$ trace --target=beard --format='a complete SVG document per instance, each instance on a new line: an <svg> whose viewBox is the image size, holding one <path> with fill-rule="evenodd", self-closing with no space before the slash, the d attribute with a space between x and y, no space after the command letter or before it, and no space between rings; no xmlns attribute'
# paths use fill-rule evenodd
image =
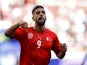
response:
<svg viewBox="0 0 87 65"><path fill-rule="evenodd" d="M46 18L44 21L40 21L40 20L37 21L37 25L42 26L45 24Z"/></svg>

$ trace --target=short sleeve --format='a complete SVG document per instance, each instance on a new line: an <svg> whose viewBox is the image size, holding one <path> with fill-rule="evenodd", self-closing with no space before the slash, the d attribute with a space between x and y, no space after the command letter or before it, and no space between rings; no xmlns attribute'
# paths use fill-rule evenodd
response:
<svg viewBox="0 0 87 65"><path fill-rule="evenodd" d="M23 37L25 33L25 29L23 28L19 28L14 32L13 37L14 38L18 40L21 38L23 38Z"/></svg>
<svg viewBox="0 0 87 65"><path fill-rule="evenodd" d="M61 45L60 47L60 43L57 36L55 35L54 34L54 39L52 49L57 55L58 53L58 52L62 50Z"/></svg>

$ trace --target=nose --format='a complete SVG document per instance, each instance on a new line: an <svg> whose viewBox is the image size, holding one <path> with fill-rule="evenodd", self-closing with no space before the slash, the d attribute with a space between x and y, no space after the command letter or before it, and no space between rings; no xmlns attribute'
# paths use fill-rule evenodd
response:
<svg viewBox="0 0 87 65"><path fill-rule="evenodd" d="M44 13L40 12L40 16L44 15L42 14Z"/></svg>

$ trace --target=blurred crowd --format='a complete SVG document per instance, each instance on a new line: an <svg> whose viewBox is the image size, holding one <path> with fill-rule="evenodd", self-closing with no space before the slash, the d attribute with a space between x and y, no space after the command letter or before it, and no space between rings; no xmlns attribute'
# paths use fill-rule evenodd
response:
<svg viewBox="0 0 87 65"><path fill-rule="evenodd" d="M66 3L64 2L63 1L61 5L45 5L41 4L40 0L25 0L27 1L21 0L12 0L14 1L10 0L12 1L9 0L11 4L4 2L7 0L0 0L1 1L0 4L0 29L6 29L12 25L16 23L21 21L22 18L22 21L28 22L29 26L33 26L34 22L32 20L32 12L31 14L32 9L36 4L40 4L44 6L46 10L47 19L46 26L48 28L53 31L57 34L59 39L61 43L67 43L68 47L68 52L66 53L71 52L85 52L86 54L87 48L87 6L72 6L72 8L69 4L69 6L63 5L62 4ZM86 0L85 1L87 2Z"/></svg>

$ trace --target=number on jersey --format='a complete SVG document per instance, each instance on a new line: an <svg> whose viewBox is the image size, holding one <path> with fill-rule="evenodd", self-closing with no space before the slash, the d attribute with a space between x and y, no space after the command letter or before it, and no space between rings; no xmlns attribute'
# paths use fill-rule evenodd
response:
<svg viewBox="0 0 87 65"><path fill-rule="evenodd" d="M39 40L37 41L37 45L38 47L36 48L40 48L41 46L41 40Z"/></svg>

